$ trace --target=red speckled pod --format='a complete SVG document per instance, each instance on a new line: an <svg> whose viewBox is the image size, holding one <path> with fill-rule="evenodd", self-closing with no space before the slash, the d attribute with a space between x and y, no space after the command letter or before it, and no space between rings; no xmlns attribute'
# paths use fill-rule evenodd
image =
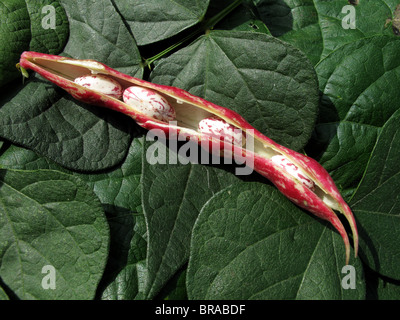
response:
<svg viewBox="0 0 400 320"><path fill-rule="evenodd" d="M251 148L247 148L247 140L242 144L231 144L224 142L234 154L239 154L243 157L252 157L254 164L254 170L267 178L289 199L299 206L332 224L343 238L346 250L346 264L350 256L350 246L348 237L344 227L334 210L344 214L352 230L355 254L357 257L358 247L358 234L355 219L350 209L341 196L333 180L324 168L316 161L311 158L280 145L253 128L245 119L235 112L212 103L178 88L168 86L158 85L123 74L99 62L92 60L78 60L64 57L31 52L23 52L20 61L20 66L26 69L31 69L65 90L78 100L88 103L109 108L123 113L131 117L141 126L146 129L161 129L167 136L172 132L177 134L183 133L192 140L207 142L211 145L221 142L216 138L198 129L199 124L203 119L217 117L223 120L231 126L254 138L254 144ZM152 90L163 97L175 111L175 124L167 123L145 114L116 98L74 83L74 79L81 76L101 74L115 80L125 89L136 86ZM300 173L292 173L287 167L293 166ZM275 161L277 155L285 158L280 158L281 163Z"/></svg>

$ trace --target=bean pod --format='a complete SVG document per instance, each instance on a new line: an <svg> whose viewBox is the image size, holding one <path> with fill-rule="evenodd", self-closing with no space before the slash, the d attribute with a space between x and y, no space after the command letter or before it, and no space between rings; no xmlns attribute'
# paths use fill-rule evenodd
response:
<svg viewBox="0 0 400 320"><path fill-rule="evenodd" d="M141 126L146 129L160 129L168 136L172 132L179 134L183 133L191 139L197 141L213 143L217 140L223 139L226 145L244 158L251 157L256 171L271 181L286 197L299 206L332 224L342 237L345 245L346 259L347 265L350 255L350 245L347 233L336 212L342 213L348 221L353 235L354 250L357 257L358 249L358 234L355 220L350 208L343 199L329 174L318 162L311 158L280 145L253 128L245 119L235 112L212 103L178 88L156 84L132 77L117 71L99 62L92 60L78 60L64 57L31 52L23 52L19 63L22 68L33 70L65 90L78 100L88 103L109 108L123 113L131 117ZM161 118L155 115L159 112L154 109L149 113L140 110L136 103L130 103L131 98L125 99L125 102L100 92L74 82L75 78L90 74L103 75L118 82L124 91L133 86L153 92L163 98L174 111L173 117L177 122L167 124L165 121L171 118ZM200 125L204 119L220 120L224 122L222 129L217 129L216 123L208 129ZM235 130L241 134L250 135L254 140L254 149L248 146L247 139L242 141L232 134Z"/></svg>
<svg viewBox="0 0 400 320"><path fill-rule="evenodd" d="M278 165L282 167L285 171L291 175L305 186L309 188L310 190L314 191L315 189L315 185L313 181L297 166L293 163L288 160L285 156L280 155L276 155L271 158L271 160L273 163Z"/></svg>

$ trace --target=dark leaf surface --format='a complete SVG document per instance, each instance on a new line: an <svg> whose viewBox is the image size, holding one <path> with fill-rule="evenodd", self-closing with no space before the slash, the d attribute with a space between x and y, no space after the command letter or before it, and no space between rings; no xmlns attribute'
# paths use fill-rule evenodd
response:
<svg viewBox="0 0 400 320"><path fill-rule="evenodd" d="M351 260L351 264L356 268L356 290L345 290L342 286L344 259L344 248L340 236L313 218L306 215L285 199L275 188L257 183L238 183L216 194L203 208L193 230L190 259L187 278L188 294L191 299L361 299L365 296L365 285L360 261Z"/></svg>
<svg viewBox="0 0 400 320"><path fill-rule="evenodd" d="M1 180L0 197L1 201L0 218L0 275L5 284L21 299L88 299L93 298L107 259L109 238L109 229L100 203L91 190L80 180L71 176L55 171L44 170L30 171L1 170ZM43 285L43 280L47 272L46 265L54 268L54 289L50 290Z"/></svg>

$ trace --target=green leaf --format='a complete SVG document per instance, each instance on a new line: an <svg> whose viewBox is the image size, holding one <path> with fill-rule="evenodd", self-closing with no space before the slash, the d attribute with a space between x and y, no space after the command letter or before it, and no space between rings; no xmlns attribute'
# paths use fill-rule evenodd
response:
<svg viewBox="0 0 400 320"><path fill-rule="evenodd" d="M67 41L68 33L68 21L64 9L60 6L59 1L45 0L33 1L17 0L15 1L0 1L0 14L1 18L0 25L0 86L1 86L19 77L19 73L16 67L21 53L26 50L39 51L45 53L55 54L61 51ZM54 25L49 24L50 15L53 15Z"/></svg>
<svg viewBox="0 0 400 320"><path fill-rule="evenodd" d="M356 217L360 232L360 255L372 269L386 276L400 280L400 273L398 268L400 252L398 245L400 238L400 221L399 217L400 205L399 199L400 189L400 172L398 164L400 160L400 132L399 127L400 111L397 111L390 119L383 128L373 152L364 177L351 202L351 206Z"/></svg>
<svg viewBox="0 0 400 320"><path fill-rule="evenodd" d="M83 182L76 178L59 172L46 170L30 171L1 170L1 180L0 197L1 201L0 220L0 275L5 284L21 299L90 299L94 297L96 288L104 269L108 252L109 232L108 226L100 203L93 193ZM45 266L54 268L54 289L44 287L43 282L46 275Z"/></svg>
<svg viewBox="0 0 400 320"><path fill-rule="evenodd" d="M68 97L63 97L60 90L50 84L39 81L30 81L18 93L12 92L1 100L3 106L0 110L0 135L13 142L27 147L49 158L66 167L77 170L100 170L114 166L120 162L125 156L130 143L130 128L133 123L127 116L79 103Z"/></svg>
<svg viewBox="0 0 400 320"><path fill-rule="evenodd" d="M31 23L30 29L31 33L31 40L29 46L29 51L35 51L44 53L55 54L59 53L63 48L67 42L69 31L69 23L65 11L59 1L49 0L27 1L25 0Z"/></svg>
<svg viewBox="0 0 400 320"><path fill-rule="evenodd" d="M306 150L310 156L318 159L319 161L331 175L339 188L344 192L354 189L358 184L365 171L365 167L370 157L375 142L379 135L379 128L374 126L344 121L339 122L330 122L317 124L309 146Z"/></svg>
<svg viewBox="0 0 400 320"><path fill-rule="evenodd" d="M139 285L138 280L141 270L141 264L145 264L147 245L145 237L146 229L144 218L141 207L141 189L140 180L142 168L142 139L134 139L125 160L118 166L105 172L94 174L89 174L74 172L69 172L48 159L39 156L32 151L11 145L0 157L0 167L5 168L32 170L42 168L63 170L78 177L86 183L98 197L106 213L110 231L110 248L106 270L99 291L103 299L133 299L138 296L143 289Z"/></svg>
<svg viewBox="0 0 400 320"><path fill-rule="evenodd" d="M124 300L145 299L144 295L146 276L146 262L147 244L145 235L146 231L145 219L143 215L138 215L134 216L127 216L124 218L114 219L111 221L113 242L114 240L116 249L111 248L111 254L121 254L114 258L121 267L116 275L112 274L114 276L112 280L102 292L101 297L104 300ZM132 226L132 220L134 220L134 228L127 228ZM118 224L120 224L118 229Z"/></svg>
<svg viewBox="0 0 400 320"><path fill-rule="evenodd" d="M313 148L308 150L310 155L317 158L331 174L337 184L347 188L355 187L359 183L380 130L399 107L400 93L398 89L400 82L400 39L386 36L369 37L346 45L329 55L319 63L316 68L319 78L320 88L322 95L320 110L320 116L311 143Z"/></svg>
<svg viewBox="0 0 400 320"><path fill-rule="evenodd" d="M98 173L92 173L72 172L60 166L48 159L40 156L33 151L12 145L0 155L0 168L7 169L33 170L44 169L50 169L64 172L73 175L86 182L89 187L93 190L105 208L108 213L116 214L117 213L136 213L141 212L141 197L140 180L142 168L141 160L142 160L142 138L135 138L130 147L127 156L120 165L110 170Z"/></svg>
<svg viewBox="0 0 400 320"><path fill-rule="evenodd" d="M189 299L349 299L362 299L365 295L365 286L362 267L359 260L351 260L355 273L354 283L357 290L342 288L342 281L346 274L341 270L345 263L343 240L338 234L316 219L307 215L288 201L273 187L258 183L237 183L220 192L208 201L201 211L193 230L190 259L187 274L187 285Z"/></svg>
<svg viewBox="0 0 400 320"><path fill-rule="evenodd" d="M216 167L203 166L189 163L184 164L188 159L171 151L160 141L154 142L149 141L144 144L142 186L142 202L146 220L148 249L147 264L147 284L145 293L148 298L153 298L170 279L188 260L190 239L192 228L200 210L212 195L236 181L237 177L223 170ZM168 159L172 153L173 157L177 156L176 165L170 162L164 163L153 163L155 154L158 159Z"/></svg>
<svg viewBox="0 0 400 320"><path fill-rule="evenodd" d="M182 269L184 270L178 271L178 272L166 285L164 288L156 298L156 300L160 299L165 300L187 300L186 281L186 269Z"/></svg>
<svg viewBox="0 0 400 320"><path fill-rule="evenodd" d="M196 1L186 0L155 0L151 1L145 0L136 0L134 1L122 0L115 3L120 13L133 32L138 45L145 45L166 39L202 21L208 6L209 0Z"/></svg>
<svg viewBox="0 0 400 320"><path fill-rule="evenodd" d="M377 283L377 287L373 289L376 294L375 296L371 296L370 299L379 300L397 300L397 302L400 298L400 286L398 282L393 283L392 281L388 281L380 278L378 278Z"/></svg>
<svg viewBox="0 0 400 320"><path fill-rule="evenodd" d="M291 148L299 150L305 145L309 138L315 123L318 103L317 81L315 73L307 58L299 51L291 46L263 33L228 31L214 31L202 37L187 47L160 61L156 66L150 77L153 82L179 87L212 102L235 111L242 115L247 121L257 129L274 140Z"/></svg>
<svg viewBox="0 0 400 320"><path fill-rule="evenodd" d="M25 1L15 1L6 5L3 0L0 3L0 15L2 18L0 21L0 71L0 86L5 84L18 77L18 71L15 66L18 62L20 53L28 48L29 48L30 34L30 25L26 8ZM7 46L7 44L13 46L11 51ZM10 31L15 30L14 33Z"/></svg>
<svg viewBox="0 0 400 320"><path fill-rule="evenodd" d="M380 275L376 272L375 272L368 268L365 268L365 276L367 283L367 293L366 300L399 300L400 296L400 281L391 279L387 277Z"/></svg>
<svg viewBox="0 0 400 320"><path fill-rule="evenodd" d="M9 300L9 298L6 293L3 289L3 288L0 287L0 300Z"/></svg>
<svg viewBox="0 0 400 320"><path fill-rule="evenodd" d="M126 157L120 165L105 172L94 174L84 174L74 173L91 186L102 203L107 209L108 212L119 212L119 207L124 212L136 213L141 212L141 184L140 182L142 170L142 151L143 139L135 137L130 146Z"/></svg>
<svg viewBox="0 0 400 320"><path fill-rule="evenodd" d="M260 15L274 36L280 37L280 39L288 42L305 52L314 65L334 50L347 43L362 39L362 38L378 34L393 35L393 31L388 26L386 20L392 17L398 1L392 0L362 1L356 6L350 6L348 1L344 0L332 1L314 0L316 1L303 0L299 1L289 0L254 0ZM355 10L354 22L355 20L355 28L348 28L349 20L352 8Z"/></svg>
<svg viewBox="0 0 400 320"><path fill-rule="evenodd" d="M82 1L72 0L62 0L61 2L67 13L70 24L70 33L68 42L62 54L70 56L76 59L92 59L97 60L109 66L132 76L141 78L143 75L143 68L141 65L141 58L134 39L118 13L112 1L106 0L95 1L86 0Z"/></svg>
<svg viewBox="0 0 400 320"><path fill-rule="evenodd" d="M11 144L10 146L6 148L0 156L0 169L10 169L31 170L48 169L60 171L67 173L71 173L68 170L60 166L54 162L47 158L39 156L38 154L31 150L16 146Z"/></svg>
<svg viewBox="0 0 400 320"><path fill-rule="evenodd" d="M141 192L142 154L143 139L134 139L128 153L127 157L121 165L108 173L93 175L86 175L82 177L93 189L105 208L111 232L111 239L109 259L104 279L105 288L101 294L102 299L137 299L141 297L143 290L143 266L145 262L147 250L145 221L142 210Z"/></svg>

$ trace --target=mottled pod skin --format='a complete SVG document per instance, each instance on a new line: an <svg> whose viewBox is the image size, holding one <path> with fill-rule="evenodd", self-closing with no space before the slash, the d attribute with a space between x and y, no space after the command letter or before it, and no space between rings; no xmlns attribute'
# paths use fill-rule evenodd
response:
<svg viewBox="0 0 400 320"><path fill-rule="evenodd" d="M305 186L309 188L310 190L314 191L315 189L315 185L313 181L297 166L293 163L288 160L285 156L280 155L276 155L271 158L271 161L276 164L279 165L287 172L299 181Z"/></svg>
<svg viewBox="0 0 400 320"><path fill-rule="evenodd" d="M254 165L254 170L270 180L286 197L299 206L321 218L330 222L337 230L343 239L346 253L346 264L348 264L350 255L350 245L347 233L341 221L335 211L342 213L348 221L352 231L355 255L358 251L358 234L355 220L351 210L341 196L333 180L327 172L318 162L311 158L280 145L255 129L242 117L237 113L229 109L219 106L176 87L159 85L135 78L117 71L99 62L92 60L78 60L64 57L32 52L25 52L21 55L20 66L25 69L31 69L65 90L78 100L88 103L109 108L123 113L131 117L141 126L146 129L158 129L163 131L168 138L170 133L177 134L183 133L192 140L212 145L221 141L210 135L198 132L198 126L201 120L210 117L218 117L234 127L242 130L243 134L251 134L254 139L254 148L248 148L246 143L242 146L225 142L228 148L232 149L234 154L238 154L243 157L252 157ZM168 124L138 111L122 101L74 83L73 79L89 73L107 75L120 83L123 89L133 86L138 86L152 90L166 99L176 112L176 122ZM301 180L295 177L279 164L271 159L277 155L282 156L304 173L307 178L312 180L314 188L307 187Z"/></svg>

